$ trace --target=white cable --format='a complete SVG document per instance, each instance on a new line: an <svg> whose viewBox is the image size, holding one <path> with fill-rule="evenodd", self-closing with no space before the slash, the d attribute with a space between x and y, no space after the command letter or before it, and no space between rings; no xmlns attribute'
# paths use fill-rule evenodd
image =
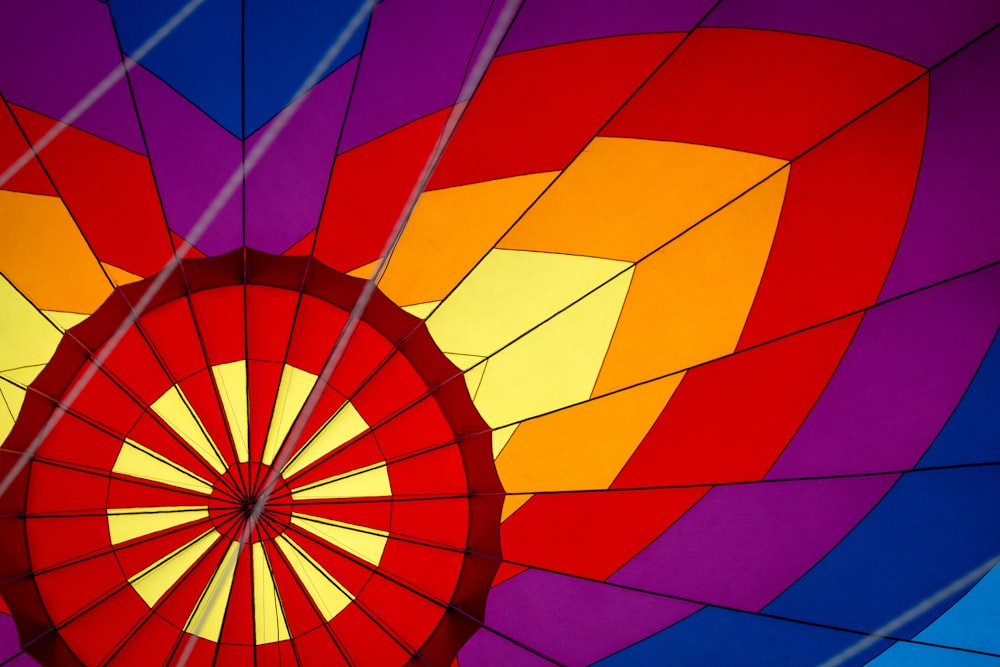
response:
<svg viewBox="0 0 1000 667"><path fill-rule="evenodd" d="M820 667L837 667L861 653L880 640L888 638L897 630L929 611L936 606L980 579L1000 562L1000 553L978 566L912 607L842 651L821 664Z"/></svg>
<svg viewBox="0 0 1000 667"><path fill-rule="evenodd" d="M186 4L133 52L130 57L125 59L123 66L116 66L64 115L53 124L37 142L32 145L16 160L0 174L0 189L8 182L39 153L43 150L118 83L147 55L191 15L206 0L191 0Z"/></svg>

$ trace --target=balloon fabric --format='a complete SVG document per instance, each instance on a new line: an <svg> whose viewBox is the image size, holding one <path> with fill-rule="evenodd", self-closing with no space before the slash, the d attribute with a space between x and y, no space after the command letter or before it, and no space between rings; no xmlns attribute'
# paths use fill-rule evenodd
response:
<svg viewBox="0 0 1000 667"><path fill-rule="evenodd" d="M994 200L1000 177L1000 5L990 0L955 2L744 0L387 0L352 3L225 0L0 0L0 665L630 666L635 665L1000 665L1000 297L1000 232Z"/></svg>

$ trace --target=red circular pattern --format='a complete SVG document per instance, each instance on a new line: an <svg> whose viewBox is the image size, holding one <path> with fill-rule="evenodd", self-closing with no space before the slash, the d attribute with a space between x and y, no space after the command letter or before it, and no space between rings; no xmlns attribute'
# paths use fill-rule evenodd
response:
<svg viewBox="0 0 1000 667"><path fill-rule="evenodd" d="M0 565L4 591L20 624L41 637L34 645L63 664L96 663L110 659L165 664L192 647L189 664L296 662L302 655L323 655L324 664L404 664L414 659L447 665L482 620L488 588L499 564L499 519L502 494L492 459L490 432L471 403L462 375L435 346L422 323L376 292L297 442L282 443L280 458L265 445L273 422L288 425L273 407L287 400L282 375L318 376L364 284L308 260L241 252L215 258L184 261L113 350L104 347L155 279L121 288L89 320L69 331L48 367L36 380L5 448L23 452L80 379L91 373L94 355L108 356L0 504L3 514L17 517L0 525L0 537L17 556ZM368 428L284 471L267 465L297 458L344 404L349 405ZM220 369L236 368L246 380L246 434L239 436ZM274 482L246 547L238 547L250 513L269 478ZM225 615L198 614L200 599L222 581ZM162 404L179 396L187 403L180 419ZM270 587L276 601L269 609L254 587ZM183 413L196 415L198 427L184 426Z"/></svg>

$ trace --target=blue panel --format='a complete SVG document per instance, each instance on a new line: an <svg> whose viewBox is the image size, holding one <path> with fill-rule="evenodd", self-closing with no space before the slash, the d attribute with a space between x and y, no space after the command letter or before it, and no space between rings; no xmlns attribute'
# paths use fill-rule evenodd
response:
<svg viewBox="0 0 1000 667"><path fill-rule="evenodd" d="M328 0L296 0L292 2L262 2L249 0L246 7L246 106L247 134L252 133L289 103L293 95L336 41L362 3L358 0L332 2ZM359 52L365 35L366 18L330 66L325 69L324 75L331 72Z"/></svg>
<svg viewBox="0 0 1000 667"><path fill-rule="evenodd" d="M247 137L283 108L326 54L361 5L362 1L297 0L288 3L275 0L246 0L245 15L242 0L206 0L171 34L142 60L142 64L186 97L234 135ZM111 0L112 13L124 51L131 54L185 5L188 0L167 0L151 3L146 0ZM360 51L366 29L363 23L334 61L322 73L328 74ZM246 109L242 108L245 63Z"/></svg>
<svg viewBox="0 0 1000 667"><path fill-rule="evenodd" d="M626 667L676 665L732 665L768 667L811 665L820 664L858 642L859 635L722 609L708 608L653 636L598 663L602 667ZM890 643L882 640L846 664L862 664L884 650Z"/></svg>
<svg viewBox="0 0 1000 667"><path fill-rule="evenodd" d="M1000 551L1000 466L907 473L886 497L840 545L766 609L769 613L870 632L886 624L978 567ZM895 633L908 638L951 606L958 594Z"/></svg>
<svg viewBox="0 0 1000 667"><path fill-rule="evenodd" d="M241 21L242 9L240 0L207 0L142 60L142 64L190 100L233 134L239 136L241 128L241 77L242 73L241 50ZM131 55L152 35L171 19L187 2L183 0L161 0L155 3L144 0L111 0L112 16L124 51Z"/></svg>
<svg viewBox="0 0 1000 667"><path fill-rule="evenodd" d="M1000 667L1000 658L940 648L909 644L900 642L895 645L869 664L869 667Z"/></svg>
<svg viewBox="0 0 1000 667"><path fill-rule="evenodd" d="M967 392L940 434L921 461L920 466L952 465L978 462L997 461L1000 457L1000 419L996 418L1000 406L1000 338L996 338L988 352Z"/></svg>
<svg viewBox="0 0 1000 667"><path fill-rule="evenodd" d="M954 646L991 653L1000 654L1000 566L995 566L972 590L946 613L918 636L918 640L949 646Z"/></svg>

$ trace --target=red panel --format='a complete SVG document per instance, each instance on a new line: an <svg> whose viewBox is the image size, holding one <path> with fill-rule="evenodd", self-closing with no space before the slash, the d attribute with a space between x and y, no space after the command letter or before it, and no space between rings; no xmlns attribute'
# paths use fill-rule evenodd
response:
<svg viewBox="0 0 1000 667"><path fill-rule="evenodd" d="M359 595L371 578L373 566L331 544L324 541L311 533L294 525L286 532L299 547L314 559L346 589L353 595Z"/></svg>
<svg viewBox="0 0 1000 667"><path fill-rule="evenodd" d="M321 369L332 349L335 340L347 321L347 313L313 296L307 295L302 298L292 336L292 340L287 362L299 368L306 369Z"/></svg>
<svg viewBox="0 0 1000 667"><path fill-rule="evenodd" d="M378 616L378 622L391 629L411 651L418 649L437 625L444 610L445 600L439 603L433 602L401 585L391 582L383 576L375 576L363 596L363 603Z"/></svg>
<svg viewBox="0 0 1000 667"><path fill-rule="evenodd" d="M789 441L825 386L860 322L860 316L839 321L741 353L690 371L633 456L614 482L614 488L672 485L711 484L761 479Z"/></svg>
<svg viewBox="0 0 1000 667"><path fill-rule="evenodd" d="M116 434L125 435L143 411L138 401L102 372L98 371L91 376L72 405L72 410L76 413L83 415L99 426ZM73 386L77 384L90 367L85 367L74 381Z"/></svg>
<svg viewBox="0 0 1000 667"><path fill-rule="evenodd" d="M5 104L0 106L0 173L19 160L29 147L8 108ZM24 165L9 181L2 186L4 190L16 191L47 195L56 195L56 192L37 159L32 156L31 160Z"/></svg>
<svg viewBox="0 0 1000 667"><path fill-rule="evenodd" d="M465 495L469 493L460 452L456 446L450 446L388 464L388 472L394 497L418 496Z"/></svg>
<svg viewBox="0 0 1000 667"><path fill-rule="evenodd" d="M321 626L325 621L306 592L304 586L291 569L280 550L276 547L273 541L262 542L269 560L272 575L277 589L281 607L287 621L291 637L298 636Z"/></svg>
<svg viewBox="0 0 1000 667"><path fill-rule="evenodd" d="M465 554L461 551L419 544L404 540L391 539L379 564L379 573L373 581L385 582L387 576L408 588L412 588L439 601L442 607L451 601L462 567ZM365 599L371 601L376 599L371 585L365 594ZM399 586L387 586L375 586L376 591L381 590L399 588ZM397 593L405 593L401 589Z"/></svg>
<svg viewBox="0 0 1000 667"><path fill-rule="evenodd" d="M109 543L107 519L103 517L28 519L26 531L31 545L31 568L35 571L64 564L81 556L95 554L107 549Z"/></svg>
<svg viewBox="0 0 1000 667"><path fill-rule="evenodd" d="M352 502L344 500L334 500L332 501L306 502L295 502L294 509L296 513L319 517L377 530L390 531L390 501L379 502L368 501Z"/></svg>
<svg viewBox="0 0 1000 667"><path fill-rule="evenodd" d="M164 362L171 377L175 380L184 378L205 367L205 355L199 343L199 338L194 326L190 307L186 299L178 299L169 302L143 315L139 322L141 326L149 335L153 345Z"/></svg>
<svg viewBox="0 0 1000 667"><path fill-rule="evenodd" d="M127 332L105 362L105 367L112 376L128 383L128 388L142 403L151 404L173 384L173 380L167 376L154 353L138 328L133 326Z"/></svg>
<svg viewBox="0 0 1000 667"><path fill-rule="evenodd" d="M262 362L250 360L248 364L249 447L251 460L260 461L262 455L276 398L282 372L282 364L275 362Z"/></svg>
<svg viewBox="0 0 1000 667"><path fill-rule="evenodd" d="M83 131L68 126L41 154L42 161L51 176L68 208L100 260L122 268L137 275L148 276L162 269L173 255L172 249L148 159ZM32 142L37 141L51 127L52 119L19 107L12 108Z"/></svg>
<svg viewBox="0 0 1000 667"><path fill-rule="evenodd" d="M245 338L244 297L242 286L231 286L196 292L191 297L191 303L197 323L197 330L204 344L210 365L215 365L232 362L245 358L246 342Z"/></svg>
<svg viewBox="0 0 1000 667"><path fill-rule="evenodd" d="M661 139L722 147L785 158L794 157L919 75L924 69L890 55L848 43L795 34L738 29L699 29L604 130L601 135Z"/></svg>
<svg viewBox="0 0 1000 667"><path fill-rule="evenodd" d="M442 412L440 406L432 396L428 396L397 414L392 415L380 426L373 430L386 459L392 461L453 442L455 438L449 423Z"/></svg>
<svg viewBox="0 0 1000 667"><path fill-rule="evenodd" d="M152 614L146 616L144 621L118 653L113 664L126 666L139 665L162 665L166 664L175 644L181 640L181 633L173 626L157 615Z"/></svg>
<svg viewBox="0 0 1000 667"><path fill-rule="evenodd" d="M208 520L203 520L141 538L116 546L116 554L126 577L134 576L159 560L203 535L212 526Z"/></svg>
<svg viewBox="0 0 1000 667"><path fill-rule="evenodd" d="M56 464L63 464L101 473L112 466L118 455L122 439L113 436L72 414L65 414L42 444L37 453L38 457Z"/></svg>
<svg viewBox="0 0 1000 667"><path fill-rule="evenodd" d="M287 256L310 256L313 252L313 248L316 232L311 230L309 233L286 250L283 254Z"/></svg>
<svg viewBox="0 0 1000 667"><path fill-rule="evenodd" d="M88 608L124 583L117 561L110 555L103 555L98 557L90 558L71 567L65 567L37 574L35 581L50 617L55 624L60 624L75 614Z"/></svg>
<svg viewBox="0 0 1000 667"><path fill-rule="evenodd" d="M340 271L346 272L377 260L438 139L450 109L445 109L418 120L337 157L324 210L320 220L315 255L326 264Z"/></svg>
<svg viewBox="0 0 1000 667"><path fill-rule="evenodd" d="M340 474L353 471L380 462L384 460L375 438L369 434L340 447L288 480L293 488L298 488L304 485L322 480Z"/></svg>
<svg viewBox="0 0 1000 667"><path fill-rule="evenodd" d="M905 224L921 159L927 111L928 81L924 79L794 163L775 241L754 305L740 341L740 349L869 306L876 299L892 261Z"/></svg>
<svg viewBox="0 0 1000 667"><path fill-rule="evenodd" d="M503 555L506 560L563 573L602 580L609 576L658 536L706 493L707 487L696 488L566 493L536 495L501 525Z"/></svg>
<svg viewBox="0 0 1000 667"><path fill-rule="evenodd" d="M427 388L422 379L402 354L396 353L391 356L381 368L360 389L352 400L355 407L369 425L379 424L387 418L394 415L427 392ZM419 419L415 414L414 419Z"/></svg>
<svg viewBox="0 0 1000 667"><path fill-rule="evenodd" d="M247 288L247 333L250 358L271 361L283 361L286 355L298 297L298 293L288 290L252 285Z"/></svg>
<svg viewBox="0 0 1000 667"><path fill-rule="evenodd" d="M149 482L133 480L120 477L113 477L110 481L107 503L108 508L164 507L175 506L207 506L208 502L207 496L191 491L156 485Z"/></svg>
<svg viewBox="0 0 1000 667"><path fill-rule="evenodd" d="M216 542L180 579L158 602L156 609L164 618L179 627L183 627L205 592L215 571L220 567L230 543L225 538Z"/></svg>
<svg viewBox="0 0 1000 667"><path fill-rule="evenodd" d="M398 665L406 664L410 654L402 649L388 634L373 621L356 605L351 605L335 618L335 631L342 644L350 662L356 665Z"/></svg>
<svg viewBox="0 0 1000 667"><path fill-rule="evenodd" d="M393 533L402 537L458 549L466 549L468 541L469 511L467 497L459 498L438 498L423 500L408 499L402 502L393 502L392 513Z"/></svg>
<svg viewBox="0 0 1000 667"><path fill-rule="evenodd" d="M209 372L205 370L190 377L179 384L180 388L190 403L193 411L201 420L209 436L215 444L228 464L232 465L237 459L234 446L229 435L220 398L217 394L213 379Z"/></svg>
<svg viewBox="0 0 1000 667"><path fill-rule="evenodd" d="M135 626L149 610L135 591L124 588L96 607L92 612L82 615L60 630L60 634L72 646L73 650L84 663L89 665L106 664L106 660L117 648L121 638L129 635Z"/></svg>
<svg viewBox="0 0 1000 667"><path fill-rule="evenodd" d="M245 545L238 559L228 601L227 612L220 637L222 642L240 643L253 645L254 640L252 589L250 547Z"/></svg>
<svg viewBox="0 0 1000 667"><path fill-rule="evenodd" d="M108 485L108 478L99 474L93 474L46 464L32 465L31 474L31 483L28 488L26 511L28 515L45 515L54 513L99 511L105 505Z"/></svg>
<svg viewBox="0 0 1000 667"><path fill-rule="evenodd" d="M433 189L523 174L564 169L575 156L682 38L681 34L653 34L589 40L507 55L493 61L452 139L429 185Z"/></svg>
<svg viewBox="0 0 1000 667"><path fill-rule="evenodd" d="M324 667L346 667L348 664L337 642L328 630L324 627L310 632L294 640L296 651L301 656L314 656L321 657Z"/></svg>

